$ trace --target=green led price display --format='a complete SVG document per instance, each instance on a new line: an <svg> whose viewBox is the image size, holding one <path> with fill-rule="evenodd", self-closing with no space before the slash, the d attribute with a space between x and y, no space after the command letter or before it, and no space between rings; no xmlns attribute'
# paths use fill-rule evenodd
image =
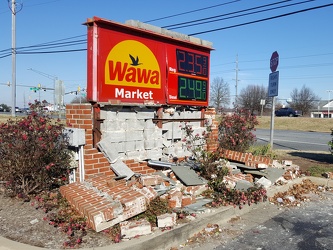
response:
<svg viewBox="0 0 333 250"><path fill-rule="evenodd" d="M191 100L206 101L207 99L207 81L203 80L190 78L181 76L178 76L178 98L184 100Z"/></svg>
<svg viewBox="0 0 333 250"><path fill-rule="evenodd" d="M177 65L177 69L179 73L188 74L207 77L208 75L208 56L203 55L191 52L178 49L176 51Z"/></svg>

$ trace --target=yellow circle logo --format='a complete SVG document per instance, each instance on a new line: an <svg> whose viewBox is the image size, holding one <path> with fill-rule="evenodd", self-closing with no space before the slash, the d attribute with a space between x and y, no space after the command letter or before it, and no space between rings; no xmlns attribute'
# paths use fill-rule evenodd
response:
<svg viewBox="0 0 333 250"><path fill-rule="evenodd" d="M108 55L105 64L105 84L149 88L161 88L161 76L159 64L155 56L149 48L140 42L133 40L125 40L114 46Z"/></svg>

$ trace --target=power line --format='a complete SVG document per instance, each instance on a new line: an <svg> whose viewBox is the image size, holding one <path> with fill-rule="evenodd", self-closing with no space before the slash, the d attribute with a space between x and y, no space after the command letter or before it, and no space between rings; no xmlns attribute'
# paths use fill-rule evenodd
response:
<svg viewBox="0 0 333 250"><path fill-rule="evenodd" d="M272 10L279 8L285 7L289 7L289 5L282 6L254 12L243 14L221 19L211 20L220 17L229 16L231 15L258 9L283 3L286 2L293 1L291 0L285 0L283 1L277 2L269 4L259 6L241 10L224 14L214 16L200 19L193 20L176 24L174 24L162 27L163 28L169 28L176 29L198 25L215 22L217 21L239 17L257 13L265 11ZM315 0L313 0L308 0L304 2L313 1ZM300 3L296 3L294 4L290 4L293 5L298 4ZM201 22L201 21L205 21L206 22ZM211 21L206 21L209 20Z"/></svg>
<svg viewBox="0 0 333 250"><path fill-rule="evenodd" d="M172 15L171 15L164 17L154 19L146 21L144 22L151 22L167 19L174 17L175 17L188 14L201 11L217 7L221 6L226 5L240 1L242 0L235 0L233 1L232 1L225 3L211 6L190 11L180 13Z"/></svg>
<svg viewBox="0 0 333 250"><path fill-rule="evenodd" d="M243 23L229 26L220 28L213 29L195 33L189 34L189 36L193 36L195 35L208 33L212 32L219 31L227 29L234 28L251 24L257 23L274 19L292 15L297 14L304 12L310 11L322 8L333 6L333 2L329 4L323 5L305 9L300 10L283 14L271 17L261 19L253 21Z"/></svg>

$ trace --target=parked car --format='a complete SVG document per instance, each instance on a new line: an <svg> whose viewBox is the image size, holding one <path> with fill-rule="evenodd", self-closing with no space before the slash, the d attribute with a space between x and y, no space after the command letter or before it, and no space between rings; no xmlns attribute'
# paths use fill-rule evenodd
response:
<svg viewBox="0 0 333 250"><path fill-rule="evenodd" d="M19 107L15 107L15 112L18 113L22 113L22 111Z"/></svg>
<svg viewBox="0 0 333 250"><path fill-rule="evenodd" d="M301 112L298 111L291 108L282 108L280 109L275 111L275 116L284 116L293 117L297 117L301 115Z"/></svg>

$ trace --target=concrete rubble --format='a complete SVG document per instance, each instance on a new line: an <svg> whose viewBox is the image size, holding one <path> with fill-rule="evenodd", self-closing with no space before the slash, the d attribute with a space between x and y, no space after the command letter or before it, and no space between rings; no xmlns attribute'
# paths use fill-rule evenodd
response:
<svg viewBox="0 0 333 250"><path fill-rule="evenodd" d="M207 181L200 177L191 167L194 164L177 164L159 163L166 164L163 170L147 175L138 174L128 170L125 164L115 162L110 165L117 165L122 167L122 171L116 172L120 175L114 178L103 175L91 178L79 183L75 182L61 187L60 192L68 201L82 216L86 217L89 225L98 232L120 223L122 234L128 238L151 233L147 221L135 222L126 221L131 218L146 211L150 201L158 197L167 201L170 208L198 213L207 212L206 204L212 201L201 196L202 192L208 189ZM246 190L255 185L260 185L268 189L272 185L280 185L300 176L299 167L287 161L288 165L281 164L275 161L269 166L263 163L249 164L249 166L235 162L224 160L223 164L229 168L229 174L224 177L224 181L229 187L241 190ZM176 223L176 213L159 216L157 223L158 227L173 227ZM124 173L131 175L129 179Z"/></svg>

